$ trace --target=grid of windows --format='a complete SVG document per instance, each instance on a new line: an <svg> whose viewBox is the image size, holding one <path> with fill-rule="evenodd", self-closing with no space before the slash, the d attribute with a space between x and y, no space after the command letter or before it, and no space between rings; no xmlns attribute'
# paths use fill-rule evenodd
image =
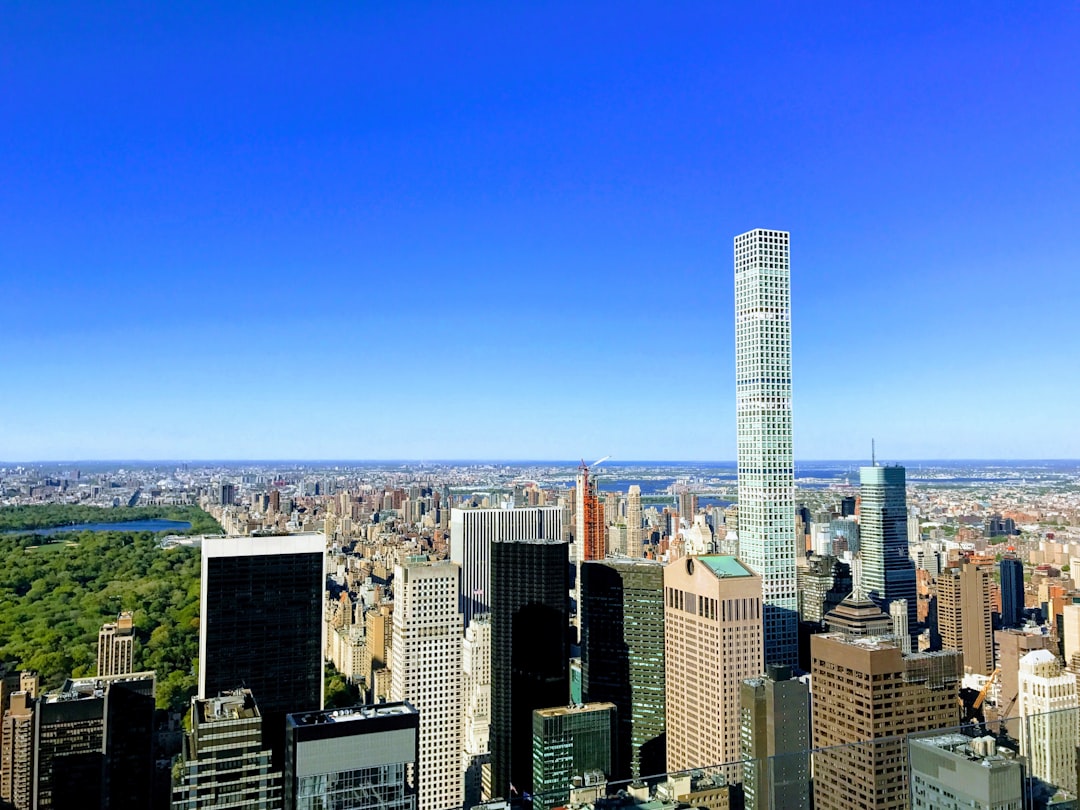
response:
<svg viewBox="0 0 1080 810"><path fill-rule="evenodd" d="M739 532L739 556L763 578L766 661L795 665L797 657L797 603L794 483L791 402L791 327L789 233L781 231L757 229L735 237L736 367Z"/></svg>

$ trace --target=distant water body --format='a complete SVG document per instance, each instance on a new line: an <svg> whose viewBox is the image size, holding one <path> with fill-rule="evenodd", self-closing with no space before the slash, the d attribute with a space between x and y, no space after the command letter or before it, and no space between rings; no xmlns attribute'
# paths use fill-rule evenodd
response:
<svg viewBox="0 0 1080 810"><path fill-rule="evenodd" d="M162 519L146 519L107 523L87 523L39 529L24 529L8 532L7 534L32 534L47 536L71 532L94 531L165 532L163 531L182 532L191 529L191 522Z"/></svg>

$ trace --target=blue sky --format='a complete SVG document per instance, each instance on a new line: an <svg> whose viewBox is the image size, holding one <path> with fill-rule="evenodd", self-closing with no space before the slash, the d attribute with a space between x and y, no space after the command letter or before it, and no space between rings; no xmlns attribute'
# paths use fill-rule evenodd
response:
<svg viewBox="0 0 1080 810"><path fill-rule="evenodd" d="M756 226L792 231L795 450L797 458L863 458L874 436L882 458L1080 457L1080 332L1076 331L1080 298L1080 8L1074 3L827 4L507 3L177 4L6 4L0 29L0 458L589 458L730 459L734 457L732 236Z"/></svg>

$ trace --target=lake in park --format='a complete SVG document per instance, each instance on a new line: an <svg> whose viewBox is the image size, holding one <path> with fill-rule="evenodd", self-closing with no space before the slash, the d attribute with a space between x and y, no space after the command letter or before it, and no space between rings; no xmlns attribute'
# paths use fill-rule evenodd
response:
<svg viewBox="0 0 1080 810"><path fill-rule="evenodd" d="M164 531L181 532L191 529L191 522L162 519L145 519L128 521L105 523L87 523L39 529L23 529L5 533L10 534L34 534L44 536L51 536L57 534L70 532L93 531L164 532Z"/></svg>

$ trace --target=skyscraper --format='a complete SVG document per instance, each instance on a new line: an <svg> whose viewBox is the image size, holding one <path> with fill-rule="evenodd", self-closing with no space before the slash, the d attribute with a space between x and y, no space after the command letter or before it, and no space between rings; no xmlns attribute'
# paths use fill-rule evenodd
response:
<svg viewBox="0 0 1080 810"><path fill-rule="evenodd" d="M764 670L762 628L762 579L732 556L708 555L677 560L664 568L665 604L664 610L666 690L667 770L674 771L740 761L740 690L743 680L760 675Z"/></svg>
<svg viewBox="0 0 1080 810"><path fill-rule="evenodd" d="M491 546L494 541L538 538L563 540L563 519L562 508L558 506L547 506L512 509L475 509L453 508L450 517L451 549L450 559L461 567L460 602L465 627L477 614L490 612Z"/></svg>
<svg viewBox="0 0 1080 810"><path fill-rule="evenodd" d="M596 479L590 477L588 467L582 464L576 481L574 558L576 562L603 559L605 555L605 510L598 497Z"/></svg>
<svg viewBox="0 0 1080 810"><path fill-rule="evenodd" d="M959 654L951 651L904 655L899 643L887 637L855 637L840 633L825 633L811 637L813 694L812 725L814 807L818 810L903 810L908 807L907 748L903 737L912 733L956 726L959 721L957 693L962 668ZM878 611L887 624L888 618Z"/></svg>
<svg viewBox="0 0 1080 810"><path fill-rule="evenodd" d="M763 586L765 657L767 663L796 665L798 613L791 402L791 326L789 233L781 231L756 229L735 237L736 381L739 558L760 575Z"/></svg>
<svg viewBox="0 0 1080 810"><path fill-rule="evenodd" d="M1030 774L1073 793L1077 790L1077 730L1078 700L1076 676L1064 671L1056 656L1048 650L1035 650L1024 655L1019 661L1018 695L1019 715L1026 726L1019 736L1021 753L1028 758Z"/></svg>
<svg viewBox="0 0 1080 810"><path fill-rule="evenodd" d="M250 689L263 717L263 729L279 763L284 741L284 718L287 712L321 710L323 701L323 652L325 648L323 613L325 537L320 533L265 537L205 537L202 544L199 697L208 698L240 688Z"/></svg>
<svg viewBox="0 0 1080 810"><path fill-rule="evenodd" d="M765 676L744 680L740 689L740 708L741 750L744 761L743 778L746 810L809 810L810 756L809 692L806 684L793 678L790 667L770 665Z"/></svg>
<svg viewBox="0 0 1080 810"><path fill-rule="evenodd" d="M349 808L353 810L417 810L416 774L418 763L419 713L409 703L384 703L375 705L289 715L287 719L285 777L285 807L297 810L323 810L327 808Z"/></svg>
<svg viewBox="0 0 1080 810"><path fill-rule="evenodd" d="M185 736L183 751L173 789L172 810L199 810L221 806L221 796L229 796L230 808L241 810L275 810L282 806L282 774L271 767L271 751L262 743L262 719L250 690L238 690L208 699L192 698L190 718L190 732Z"/></svg>
<svg viewBox="0 0 1080 810"><path fill-rule="evenodd" d="M602 782L611 776L616 709L612 703L590 703L572 706L560 706L533 711L533 806L536 810L565 805L570 797L570 786L573 779L579 777L587 780L594 775Z"/></svg>
<svg viewBox="0 0 1080 810"><path fill-rule="evenodd" d="M914 631L918 622L915 568L908 549L906 482L905 468L901 466L878 466L860 467L860 555L862 562L862 586L867 595L888 614L890 601L897 599L907 599L909 630Z"/></svg>
<svg viewBox="0 0 1080 810"><path fill-rule="evenodd" d="M1025 598L1022 560L1015 556L1006 556L1001 559L999 566L1002 601L1001 624L1002 628L1020 628L1023 623L1023 612L1025 605Z"/></svg>
<svg viewBox="0 0 1080 810"><path fill-rule="evenodd" d="M568 606L569 573L567 544L561 541L536 539L528 540L497 541L491 546L492 698L491 748L492 794L508 798L514 792L532 791L532 711L567 704L570 691L569 681Z"/></svg>
<svg viewBox="0 0 1080 810"><path fill-rule="evenodd" d="M609 559L582 564L582 675L585 700L592 702L610 702L616 705L618 730L613 766L615 778L636 778L662 773L666 768L665 738L664 566L654 559Z"/></svg>
<svg viewBox="0 0 1080 810"><path fill-rule="evenodd" d="M992 614L990 593L992 582L992 566L965 561L960 567L948 567L937 577L937 624L943 648L962 652L965 671L988 676L994 668Z"/></svg>
<svg viewBox="0 0 1080 810"><path fill-rule="evenodd" d="M642 557L644 533L643 522L643 515L640 485L631 485L628 490L626 523L627 527L627 555L633 557Z"/></svg>
<svg viewBox="0 0 1080 810"><path fill-rule="evenodd" d="M491 629L490 614L480 614L471 621L466 629L462 647L463 701L463 754L462 769L465 775L465 807L471 807L490 796L490 735L491 713Z"/></svg>
<svg viewBox="0 0 1080 810"><path fill-rule="evenodd" d="M458 607L459 567L451 561L428 562L407 562L395 568L395 603L391 649L391 700L408 703L420 712L419 810L439 810L463 806L464 784L461 766L462 734L462 619Z"/></svg>
<svg viewBox="0 0 1080 810"><path fill-rule="evenodd" d="M118 617L116 623L105 623L99 632L97 664L97 676L107 676L129 674L133 671L133 614L129 612L121 612Z"/></svg>

